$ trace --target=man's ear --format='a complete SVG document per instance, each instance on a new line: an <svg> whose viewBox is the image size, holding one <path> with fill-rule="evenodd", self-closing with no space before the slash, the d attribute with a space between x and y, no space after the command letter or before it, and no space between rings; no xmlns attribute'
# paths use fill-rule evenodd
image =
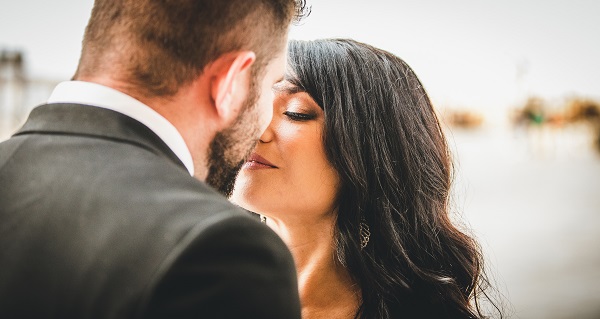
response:
<svg viewBox="0 0 600 319"><path fill-rule="evenodd" d="M248 94L249 76L248 78L250 68L256 59L255 53L251 51L243 51L239 52L232 52L223 54L212 63L211 92L211 97L216 111L219 117L227 121L237 116L237 108L241 107L240 103L236 103L237 100L244 99L246 94Z"/></svg>

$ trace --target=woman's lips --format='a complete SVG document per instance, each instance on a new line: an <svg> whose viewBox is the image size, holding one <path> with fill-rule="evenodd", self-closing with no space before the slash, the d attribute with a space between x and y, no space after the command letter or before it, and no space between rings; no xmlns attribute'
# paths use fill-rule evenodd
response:
<svg viewBox="0 0 600 319"><path fill-rule="evenodd" d="M251 169L260 169L273 168L277 168L277 166L276 166L261 156L255 153L253 153L247 160L245 164L244 163L244 168Z"/></svg>

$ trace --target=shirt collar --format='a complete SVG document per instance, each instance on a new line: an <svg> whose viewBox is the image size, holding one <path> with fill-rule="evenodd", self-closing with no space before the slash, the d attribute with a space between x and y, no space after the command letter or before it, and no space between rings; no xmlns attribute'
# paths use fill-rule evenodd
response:
<svg viewBox="0 0 600 319"><path fill-rule="evenodd" d="M164 117L150 107L130 96L114 89L95 83L79 81L67 81L59 83L52 93L47 102L48 104L63 103L70 103L83 104L112 110L130 117L140 122L146 126L162 139L184 164L191 176L194 176L194 168L191 154L183 138L177 129Z"/></svg>

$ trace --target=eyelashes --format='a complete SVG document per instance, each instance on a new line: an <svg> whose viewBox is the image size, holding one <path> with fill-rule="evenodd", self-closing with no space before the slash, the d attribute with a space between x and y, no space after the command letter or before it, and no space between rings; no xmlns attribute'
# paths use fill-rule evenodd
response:
<svg viewBox="0 0 600 319"><path fill-rule="evenodd" d="M286 110L283 114L293 121L299 121L299 122L312 120L316 118L316 115L312 114L302 113L287 111Z"/></svg>

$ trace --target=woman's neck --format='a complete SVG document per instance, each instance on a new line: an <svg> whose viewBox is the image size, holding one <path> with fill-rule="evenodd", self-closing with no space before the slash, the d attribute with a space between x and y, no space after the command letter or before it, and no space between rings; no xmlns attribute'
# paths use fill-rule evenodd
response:
<svg viewBox="0 0 600 319"><path fill-rule="evenodd" d="M360 289L353 282L347 271L337 260L335 256L334 231L335 218L331 218L312 223L304 221L292 222L273 219L268 219L267 224L281 236L288 246L293 255L298 273L299 290L302 307L302 319L332 318L353 318L360 302Z"/></svg>

